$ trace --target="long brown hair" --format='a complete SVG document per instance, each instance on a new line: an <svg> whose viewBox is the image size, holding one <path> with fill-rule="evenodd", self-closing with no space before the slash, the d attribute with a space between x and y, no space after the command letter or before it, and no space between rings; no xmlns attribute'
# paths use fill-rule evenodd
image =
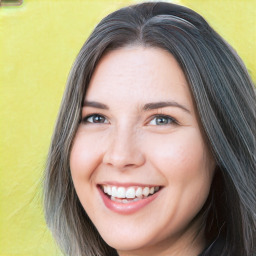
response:
<svg viewBox="0 0 256 256"><path fill-rule="evenodd" d="M97 63L105 52L129 45L142 45L146 47L158 47L169 51L176 59L180 65L186 77L193 96L203 129L218 166L209 197L204 208L205 221L203 226L210 245L203 255L211 256L215 241L221 236L223 240L223 246L218 249L218 255L239 256L243 255L252 256L255 251L256 215L256 190L255 159L256 147L255 143L256 125L256 118L255 113L256 99L253 84L244 65L233 49L217 34L199 14L185 7L168 3L159 2L157 3L145 3L123 8L107 16L99 23L81 49L75 61L70 73L50 147L44 181L44 204L46 221L62 251L66 254L72 256L102 256L117 255L116 251L105 243L82 207L76 194L70 173L69 158L73 140L80 120L82 105L90 79Z"/></svg>

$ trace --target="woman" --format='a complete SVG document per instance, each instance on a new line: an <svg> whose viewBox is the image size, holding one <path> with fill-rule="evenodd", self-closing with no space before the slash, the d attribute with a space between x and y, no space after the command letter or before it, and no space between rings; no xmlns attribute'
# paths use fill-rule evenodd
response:
<svg viewBox="0 0 256 256"><path fill-rule="evenodd" d="M250 256L255 254L256 219L255 158L255 113L256 99L252 82L242 62L231 47L214 31L200 15L185 7L167 3L145 3L124 8L110 14L100 22L82 48L71 70L52 141L45 176L45 211L47 223L60 247L68 255L192 255L210 255Z"/></svg>

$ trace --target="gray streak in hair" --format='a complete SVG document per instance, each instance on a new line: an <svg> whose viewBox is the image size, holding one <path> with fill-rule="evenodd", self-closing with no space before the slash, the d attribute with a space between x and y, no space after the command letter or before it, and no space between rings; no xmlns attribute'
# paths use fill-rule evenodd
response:
<svg viewBox="0 0 256 256"><path fill-rule="evenodd" d="M71 70L58 117L49 152L44 182L44 204L46 221L62 251L69 256L102 256L117 255L116 251L105 243L84 210L76 194L69 169L69 157L72 144L81 116L81 110L88 85L95 67L104 53L115 49L131 45L141 45L147 47L159 47L166 50L176 58L186 77L195 102L204 135L218 165L209 196L205 205L199 214L203 218L202 227L205 231L205 236L211 246L204 252L203 256L212 256L217 254L221 256L252 256L256 250L256 173L256 147L255 143L256 127L256 98L253 84L243 63L236 53L208 24L200 15L185 7L167 3L145 3L124 8L112 13L106 17L97 25L79 53ZM223 238L223 245L220 249L215 247L215 241Z"/></svg>

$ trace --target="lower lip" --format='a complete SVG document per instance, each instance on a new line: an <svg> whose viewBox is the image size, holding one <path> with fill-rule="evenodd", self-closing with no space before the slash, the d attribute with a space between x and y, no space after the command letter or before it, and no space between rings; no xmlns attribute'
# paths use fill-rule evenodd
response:
<svg viewBox="0 0 256 256"><path fill-rule="evenodd" d="M114 201L113 201L102 191L100 187L98 187L99 192L104 203L107 208L117 213L122 214L130 214L134 213L138 211L150 203L155 199L156 199L159 194L160 191L144 199L139 200L134 202L126 203L121 203Z"/></svg>

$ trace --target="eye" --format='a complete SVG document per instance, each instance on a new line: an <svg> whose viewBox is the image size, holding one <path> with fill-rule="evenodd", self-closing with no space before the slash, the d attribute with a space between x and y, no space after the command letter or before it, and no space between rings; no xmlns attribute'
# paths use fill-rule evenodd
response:
<svg viewBox="0 0 256 256"><path fill-rule="evenodd" d="M173 118L169 116L163 115L158 115L154 117L149 123L149 125L162 125L177 124L177 121Z"/></svg>
<svg viewBox="0 0 256 256"><path fill-rule="evenodd" d="M82 122L85 123L100 123L100 124L104 123L108 123L107 119L103 115L97 114L94 114L87 116L82 119Z"/></svg>

